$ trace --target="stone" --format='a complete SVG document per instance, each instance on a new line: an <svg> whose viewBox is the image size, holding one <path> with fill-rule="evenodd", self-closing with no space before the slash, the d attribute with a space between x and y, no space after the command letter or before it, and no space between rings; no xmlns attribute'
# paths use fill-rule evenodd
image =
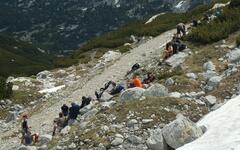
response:
<svg viewBox="0 0 240 150"><path fill-rule="evenodd" d="M16 149L18 150L29 150L28 146L22 145L18 148Z"/></svg>
<svg viewBox="0 0 240 150"><path fill-rule="evenodd" d="M113 96L106 92L104 92L101 97L100 101L103 102L105 102L110 100L114 97Z"/></svg>
<svg viewBox="0 0 240 150"><path fill-rule="evenodd" d="M240 48L235 48L235 49L229 52L226 56L229 62L234 63L238 63L240 60Z"/></svg>
<svg viewBox="0 0 240 150"><path fill-rule="evenodd" d="M205 80L209 80L211 77L219 75L214 71L211 71L209 70L207 71L203 73L202 72L203 77Z"/></svg>
<svg viewBox="0 0 240 150"><path fill-rule="evenodd" d="M52 135L44 134L46 135L41 135L40 138L39 144L40 146L47 145L52 139Z"/></svg>
<svg viewBox="0 0 240 150"><path fill-rule="evenodd" d="M69 134L70 130L71 130L71 126L67 126L63 128L60 133L63 135L65 135Z"/></svg>
<svg viewBox="0 0 240 150"><path fill-rule="evenodd" d="M128 127L134 127L134 125L138 124L138 121L135 119L131 119L127 124Z"/></svg>
<svg viewBox="0 0 240 150"><path fill-rule="evenodd" d="M185 60L188 55L189 54L187 54L183 52L179 52L179 53L174 55L166 60L166 64L172 67L173 68L177 68L175 67L179 66L184 63Z"/></svg>
<svg viewBox="0 0 240 150"><path fill-rule="evenodd" d="M87 112L83 115L82 114L81 118L88 119L96 115L99 111L97 108L93 108L93 109Z"/></svg>
<svg viewBox="0 0 240 150"><path fill-rule="evenodd" d="M210 95L206 96L205 98L207 105L211 107L216 104L217 100L218 99L214 96Z"/></svg>
<svg viewBox="0 0 240 150"><path fill-rule="evenodd" d="M172 78L168 78L165 82L165 86L172 86L174 84L174 80Z"/></svg>
<svg viewBox="0 0 240 150"><path fill-rule="evenodd" d="M13 85L12 90L15 91L19 90L19 86L17 85Z"/></svg>
<svg viewBox="0 0 240 150"><path fill-rule="evenodd" d="M115 138L111 143L111 145L116 146L121 145L124 141L124 137L122 135L118 134L117 135L116 133Z"/></svg>
<svg viewBox="0 0 240 150"><path fill-rule="evenodd" d="M145 92L145 89L136 87L137 88L131 88L126 90L121 94L120 99L122 101L137 100L138 100L142 97L144 92Z"/></svg>
<svg viewBox="0 0 240 150"><path fill-rule="evenodd" d="M170 97L179 98L181 97L181 93L177 92L173 92L169 94Z"/></svg>
<svg viewBox="0 0 240 150"><path fill-rule="evenodd" d="M215 71L216 68L212 61L209 61L203 64L203 69L205 72L208 71Z"/></svg>
<svg viewBox="0 0 240 150"><path fill-rule="evenodd" d="M154 96L160 96L158 97L164 96L168 96L168 89L164 86L160 84L157 84L153 85L146 90L143 94L143 95L147 97L151 96L149 97Z"/></svg>
<svg viewBox="0 0 240 150"><path fill-rule="evenodd" d="M90 104L86 106L81 109L80 110L80 114L82 115L86 113L92 109L93 105L91 102Z"/></svg>
<svg viewBox="0 0 240 150"><path fill-rule="evenodd" d="M100 105L105 108L110 108L118 102L114 101L110 101L108 102L102 102Z"/></svg>
<svg viewBox="0 0 240 150"><path fill-rule="evenodd" d="M68 147L69 149L73 149L77 148L77 147L75 143L71 143Z"/></svg>
<svg viewBox="0 0 240 150"><path fill-rule="evenodd" d="M222 77L218 76L213 76L215 77L211 77L207 83L208 86L213 87L217 87L221 81L222 79Z"/></svg>
<svg viewBox="0 0 240 150"><path fill-rule="evenodd" d="M185 75L189 78L194 80L198 78L198 76L194 73L188 73Z"/></svg>
<svg viewBox="0 0 240 150"><path fill-rule="evenodd" d="M154 130L150 130L150 136L147 140L146 143L149 149L154 150L167 150L167 145L164 139L162 134L162 130L160 129L156 129Z"/></svg>
<svg viewBox="0 0 240 150"><path fill-rule="evenodd" d="M128 137L127 140L132 144L136 145L144 143L144 142L142 138L134 135L132 135Z"/></svg>
<svg viewBox="0 0 240 150"><path fill-rule="evenodd" d="M151 119L143 119L142 122L143 124L147 124L153 122L155 120Z"/></svg>
<svg viewBox="0 0 240 150"><path fill-rule="evenodd" d="M17 115L18 113L14 111L15 112L11 111L10 111L6 119L6 123L8 123L12 121L16 121L17 119Z"/></svg>
<svg viewBox="0 0 240 150"><path fill-rule="evenodd" d="M36 76L38 77L35 77L39 80L45 79L50 75L50 71L41 71L43 72L39 72Z"/></svg>
<svg viewBox="0 0 240 150"><path fill-rule="evenodd" d="M182 115L178 115L176 120L172 122L165 126L162 130L163 136L169 146L175 149L176 149L182 146L195 140L201 136L202 136L203 133L201 128L196 126L195 124L188 119L186 118Z"/></svg>

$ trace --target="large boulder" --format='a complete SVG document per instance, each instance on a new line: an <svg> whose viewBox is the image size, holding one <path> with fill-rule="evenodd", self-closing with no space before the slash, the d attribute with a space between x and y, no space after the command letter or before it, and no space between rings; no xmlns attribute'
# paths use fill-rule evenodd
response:
<svg viewBox="0 0 240 150"><path fill-rule="evenodd" d="M205 72L208 71L215 71L216 68L212 61L209 61L203 64L203 69Z"/></svg>
<svg viewBox="0 0 240 150"><path fill-rule="evenodd" d="M47 145L52 139L52 135L45 134L47 135L42 135L40 136L40 140L39 144L40 146L45 145Z"/></svg>
<svg viewBox="0 0 240 150"><path fill-rule="evenodd" d="M217 98L215 96L209 95L205 97L205 102L206 100L207 105L211 107L217 103Z"/></svg>
<svg viewBox="0 0 240 150"><path fill-rule="evenodd" d="M178 66L179 66L184 63L185 60L188 55L188 54L183 52L179 52L179 53L174 55L168 59L166 60L166 64L172 67L173 68L177 67Z"/></svg>
<svg viewBox="0 0 240 150"><path fill-rule="evenodd" d="M219 75L214 71L209 70L207 71L203 73L202 72L203 77L205 80L209 80L211 77Z"/></svg>
<svg viewBox="0 0 240 150"><path fill-rule="evenodd" d="M182 115L178 115L176 120L165 126L162 130L164 139L165 139L167 144L171 147L175 149L176 149L188 143L193 141L201 136L202 136L203 132L201 128L196 126L195 124L186 118Z"/></svg>
<svg viewBox="0 0 240 150"><path fill-rule="evenodd" d="M234 63L238 63L240 60L240 48L235 48L235 49L231 51L231 52L226 55L228 56L226 56L229 61L229 62Z"/></svg>
<svg viewBox="0 0 240 150"><path fill-rule="evenodd" d="M143 94L145 96L167 96L168 94L168 89L164 86L160 84L157 84L153 85L146 90Z"/></svg>
<svg viewBox="0 0 240 150"><path fill-rule="evenodd" d="M138 100L142 97L144 92L145 92L145 89L136 87L137 88L131 88L126 90L121 94L120 99L122 101L137 100Z"/></svg>
<svg viewBox="0 0 240 150"><path fill-rule="evenodd" d="M213 87L217 87L221 81L222 79L222 77L218 76L215 76L211 77L207 83L208 86Z"/></svg>
<svg viewBox="0 0 240 150"><path fill-rule="evenodd" d="M83 115L81 117L85 119L88 119L96 115L99 111L97 108L93 108L93 109L87 112Z"/></svg>
<svg viewBox="0 0 240 150"><path fill-rule="evenodd" d="M6 123L8 123L12 121L16 121L18 113L17 115L17 112L13 111L10 111L6 119Z"/></svg>
<svg viewBox="0 0 240 150"><path fill-rule="evenodd" d="M162 134L162 130L159 128L160 129L150 130L150 136L147 140L146 143L149 149L154 150L167 150L167 145L164 139Z"/></svg>
<svg viewBox="0 0 240 150"><path fill-rule="evenodd" d="M51 72L46 70L41 72L40 72L36 75L36 79L40 80L45 79L51 74Z"/></svg>
<svg viewBox="0 0 240 150"><path fill-rule="evenodd" d="M168 86L166 87L171 86L174 84L174 80L172 78L168 78L165 82L165 86Z"/></svg>

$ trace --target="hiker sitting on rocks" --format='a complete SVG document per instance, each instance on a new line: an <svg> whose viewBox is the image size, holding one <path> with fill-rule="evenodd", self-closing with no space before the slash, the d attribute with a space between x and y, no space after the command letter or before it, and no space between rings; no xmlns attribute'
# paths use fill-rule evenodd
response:
<svg viewBox="0 0 240 150"><path fill-rule="evenodd" d="M32 136L33 141L33 145L34 145L39 142L39 133L34 133Z"/></svg>
<svg viewBox="0 0 240 150"><path fill-rule="evenodd" d="M99 93L96 91L95 90L95 95L98 101L100 99L102 95L109 87L112 83L112 81L107 81L109 82L105 83L104 88L100 88L100 92Z"/></svg>
<svg viewBox="0 0 240 150"><path fill-rule="evenodd" d="M155 79L155 75L154 77L153 73L149 72L147 74L147 79L146 77L143 81L143 84L148 84L152 83Z"/></svg>
<svg viewBox="0 0 240 150"><path fill-rule="evenodd" d="M57 130L59 133L66 125L66 119L63 114L64 113L59 113L59 117L54 119L54 123L53 134L51 135L55 136Z"/></svg>
<svg viewBox="0 0 240 150"><path fill-rule="evenodd" d="M102 95L110 86L111 84L112 86L112 87L110 91L108 92L110 95L114 95L120 93L123 89L124 91L124 87L120 84L116 84L115 82L111 81L110 81L105 84L105 88L101 88L100 91L100 92L99 94L96 90L95 93L95 94L98 100L100 99Z"/></svg>
<svg viewBox="0 0 240 150"><path fill-rule="evenodd" d="M173 49L172 42L168 42L166 45L166 48L164 52L164 60L170 57L170 55L171 57L173 53Z"/></svg>
<svg viewBox="0 0 240 150"><path fill-rule="evenodd" d="M65 117L68 116L69 111L69 107L65 104L63 104L63 106L61 108L62 112Z"/></svg>
<svg viewBox="0 0 240 150"><path fill-rule="evenodd" d="M68 124L70 125L74 123L78 115L80 110L80 106L75 103L71 103L71 107L69 109Z"/></svg>
<svg viewBox="0 0 240 150"><path fill-rule="evenodd" d="M92 98L91 97L87 97L83 96L82 98L82 102L80 108L81 109L86 106L89 105L92 100Z"/></svg>
<svg viewBox="0 0 240 150"><path fill-rule="evenodd" d="M138 87L142 88L143 86L141 80L139 79L139 75L140 74L136 73L134 74L129 86L127 87L131 88Z"/></svg>
<svg viewBox="0 0 240 150"><path fill-rule="evenodd" d="M32 136L30 131L26 131L28 132L23 136L23 144L27 146L32 144L32 139L33 141Z"/></svg>
<svg viewBox="0 0 240 150"><path fill-rule="evenodd" d="M111 95L115 95L119 93L121 93L121 90L122 92L125 88L120 84L117 85L115 82L112 82L112 86L113 86L109 93Z"/></svg>
<svg viewBox="0 0 240 150"><path fill-rule="evenodd" d="M210 19L209 15L206 13L204 13L203 16L202 21L209 23Z"/></svg>
<svg viewBox="0 0 240 150"><path fill-rule="evenodd" d="M132 73L139 69L140 68L140 64L138 63L137 63L133 65L130 71L129 70L125 76L127 76Z"/></svg>
<svg viewBox="0 0 240 150"><path fill-rule="evenodd" d="M179 23L177 26L177 35L180 39L181 37L186 35L186 28L184 23Z"/></svg>

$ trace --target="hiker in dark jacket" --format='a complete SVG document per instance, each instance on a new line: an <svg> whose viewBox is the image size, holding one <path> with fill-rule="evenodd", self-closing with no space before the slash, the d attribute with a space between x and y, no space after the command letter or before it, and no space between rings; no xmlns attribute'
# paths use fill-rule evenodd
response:
<svg viewBox="0 0 240 150"><path fill-rule="evenodd" d="M61 108L62 112L65 117L68 116L69 111L69 107L65 104L63 104L63 106Z"/></svg>
<svg viewBox="0 0 240 150"><path fill-rule="evenodd" d="M25 135L29 132L29 128L27 120L28 119L27 115L23 115L22 128L22 132L21 130L22 134L22 139L21 143L25 142L24 141Z"/></svg>
<svg viewBox="0 0 240 150"><path fill-rule="evenodd" d="M89 105L92 99L91 97L87 97L83 96L82 99L82 103L80 107L80 109L81 109L86 106Z"/></svg>
<svg viewBox="0 0 240 150"><path fill-rule="evenodd" d="M71 107L69 109L68 121L68 125L72 125L75 121L78 115L80 110L80 106L74 103L71 103Z"/></svg>
<svg viewBox="0 0 240 150"><path fill-rule="evenodd" d="M79 113L80 107L80 106L74 103L72 103L70 108L69 109L69 118L72 119L76 119Z"/></svg>
<svg viewBox="0 0 240 150"><path fill-rule="evenodd" d="M139 69L141 67L139 63L137 63L133 65L130 71L129 70L125 76L127 76L132 73Z"/></svg>

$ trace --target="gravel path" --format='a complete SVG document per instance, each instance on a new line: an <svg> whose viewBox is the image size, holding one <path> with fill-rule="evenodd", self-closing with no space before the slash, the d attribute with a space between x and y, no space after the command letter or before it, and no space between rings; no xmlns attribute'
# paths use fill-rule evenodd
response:
<svg viewBox="0 0 240 150"><path fill-rule="evenodd" d="M39 132L41 135L46 134L51 134L52 130L52 126L53 120L58 114L60 110L61 105L64 103L68 104L74 101L78 102L83 95L93 95L94 91L99 88L103 86L105 82L110 80L117 81L122 81L126 72L130 69L133 64L137 63L143 63L158 55L160 55L164 45L170 40L175 30L171 30L162 34L131 50L131 52L124 55L112 65L106 68L98 75L94 76L90 79L82 79L78 82L82 84L73 85L77 86L78 90L74 91L63 91L57 97L51 98L56 100L54 102L52 105L46 107L39 112L30 117L29 121L29 125L32 127L32 131ZM19 138L12 138L0 144L2 145L0 149L5 149L3 150L11 149L12 146L19 142ZM15 129L4 134L0 136L0 137L8 136L12 134L17 131L20 127L16 127Z"/></svg>

